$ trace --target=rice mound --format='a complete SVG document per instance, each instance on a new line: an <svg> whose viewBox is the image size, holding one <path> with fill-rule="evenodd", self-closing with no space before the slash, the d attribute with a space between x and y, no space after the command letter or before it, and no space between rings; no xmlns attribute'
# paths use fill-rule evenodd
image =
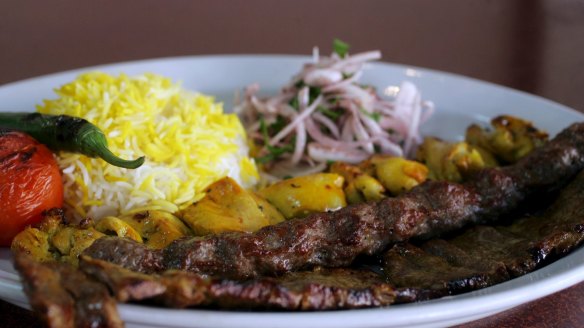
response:
<svg viewBox="0 0 584 328"><path fill-rule="evenodd" d="M111 215L121 215L144 210L160 210L175 212L202 198L206 187L213 182L225 176L231 177L245 187L253 186L258 180L258 173L253 159L249 158L245 132L236 114L224 114L221 103L215 103L213 97L184 90L180 85L167 78L152 74L130 77L126 75L112 76L98 71L81 75L75 80L55 90L59 98L45 101L36 108L41 113L70 115L84 118L102 129L108 139L108 144L113 153L125 159L132 159L142 156L147 157L144 165L134 170L115 167L98 158L90 158L82 155L62 152L58 156L58 161L63 173L66 206L76 218L87 217L97 219Z"/></svg>

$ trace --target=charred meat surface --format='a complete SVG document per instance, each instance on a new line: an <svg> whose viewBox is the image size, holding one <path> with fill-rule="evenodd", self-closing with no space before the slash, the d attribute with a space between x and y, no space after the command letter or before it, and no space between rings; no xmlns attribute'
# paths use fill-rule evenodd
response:
<svg viewBox="0 0 584 328"><path fill-rule="evenodd" d="M478 226L470 228L460 235L448 240L434 239L424 243L418 247L410 244L397 244L385 254L385 271L390 282L398 288L409 288L409 295L405 299L410 301L461 293L490 286L509 279L529 273L571 251L584 242L584 170L560 194L553 204L542 215L525 217L505 226Z"/></svg>
<svg viewBox="0 0 584 328"><path fill-rule="evenodd" d="M131 271L111 263L83 256L81 268L89 275L101 281L109 287L120 301L138 301L151 300L172 307L207 306L223 308L253 309L300 310L325 310L382 306L394 303L395 291L381 276L371 272L353 269L318 269L307 272L293 272L277 278L265 277L252 280L242 281L211 277L189 272L170 270L157 275L149 275Z"/></svg>
<svg viewBox="0 0 584 328"><path fill-rule="evenodd" d="M33 310L40 315L49 327L124 327L118 314L115 299L111 297L106 286L92 279L71 265L57 262L41 263L34 260L23 252L15 256L15 266L22 278L24 289Z"/></svg>
<svg viewBox="0 0 584 328"><path fill-rule="evenodd" d="M584 167L584 122L568 127L552 140L515 164L502 168L486 169L464 184L429 181L398 197L385 199L377 203L359 204L347 207L332 213L316 213L302 219L295 219L264 228L254 233L228 233L200 238L186 238L175 241L159 253L130 241L107 237L97 240L84 254L134 269L143 269L138 262L145 258L152 262L144 269L177 269L200 273L241 279L269 275L279 275L291 271L306 270L317 266L330 267L348 266L358 255L369 255L379 253L391 245L414 237L426 239L476 223L485 223L511 211L521 202L538 193L561 188Z"/></svg>

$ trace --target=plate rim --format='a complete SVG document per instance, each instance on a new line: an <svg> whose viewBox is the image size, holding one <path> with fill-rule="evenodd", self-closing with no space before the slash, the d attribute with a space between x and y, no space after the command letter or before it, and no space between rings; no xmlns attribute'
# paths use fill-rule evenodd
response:
<svg viewBox="0 0 584 328"><path fill-rule="evenodd" d="M388 312L397 307L403 311L416 312L420 306L433 305L445 300L460 299L466 302L475 301L475 296L472 292L450 297L419 303L397 305L381 308L350 310L345 311L305 312L254 312L189 309L187 316L207 316L219 313L234 319L254 317L261 313L265 316L285 318L287 320L297 320L290 317L318 317L325 320L329 320L333 317L347 320L355 314L364 314L377 317ZM16 87L36 82L35 80L57 78L61 75L70 74L78 74L91 70L110 69L127 65L144 64L158 62L169 62L212 59L227 59L234 60L247 59L270 58L281 60L306 60L312 57L304 55L270 54L219 54L217 55L193 55L150 58L102 64L50 73L7 83L0 85L0 90L7 88ZM514 94L527 97L550 106L570 112L584 119L583 113L558 102L524 91L463 75L433 69L383 61L378 61L374 64L386 65L403 70L411 69L437 76L441 76L462 81L471 81L478 84L493 87L497 90L505 90ZM501 306L501 303L491 307L492 311L485 314L484 306L470 314L475 320L553 293L584 280L584 277L578 281L571 280L568 284L556 283L554 287L544 292L534 293L528 293L528 295L537 295L526 300L515 303L508 301L508 305ZM132 314L131 309L140 310L149 309L149 312L180 312L180 310L163 308L151 308L139 305L119 304L120 313L138 318L140 314ZM584 258L584 249L580 249L574 251L567 256L536 271L540 272L578 253ZM478 294L520 279L529 279L531 273L510 281L477 291ZM554 281L557 275L541 278L536 281L540 284L549 280ZM502 293L506 296L505 292L483 295L477 295L483 298L495 298ZM433 316L440 322L447 322L448 318L445 314ZM574 275L574 269L565 269L560 276L568 275ZM420 324L415 320L400 323L403 324ZM337 319L331 327L340 327ZM520 287L526 289L534 286L528 284ZM584 263L579 268L584 271ZM302 320L298 319L297 324L301 324ZM512 296L506 300L515 300ZM257 327L257 320L252 327ZM469 322L465 320L456 323ZM270 322L270 327L275 326ZM382 324L387 327L387 322ZM426 323L427 319L421 322ZM174 327L184 327L180 325Z"/></svg>

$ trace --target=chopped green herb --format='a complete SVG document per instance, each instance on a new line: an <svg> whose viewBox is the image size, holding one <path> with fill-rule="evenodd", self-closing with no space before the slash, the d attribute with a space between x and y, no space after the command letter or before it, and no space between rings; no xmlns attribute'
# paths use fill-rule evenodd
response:
<svg viewBox="0 0 584 328"><path fill-rule="evenodd" d="M346 43L339 39L334 39L333 44L333 51L339 55L341 57L345 57L347 54L350 46Z"/></svg>
<svg viewBox="0 0 584 328"><path fill-rule="evenodd" d="M321 88L317 87L309 87L309 96L308 103L311 104L321 93ZM289 105L294 108L294 109L299 110L299 106L298 97L294 97L289 101Z"/></svg>
<svg viewBox="0 0 584 328"><path fill-rule="evenodd" d="M288 152L292 152L294 150L294 146L291 144L282 147L272 146L269 143L270 137L268 132L268 128L263 117L259 117L260 130L264 139L264 145L269 153L266 155L259 157L254 158L258 163L263 164L267 163L271 161L275 160L283 154ZM281 123L277 122L280 120L278 120L269 126L271 127L275 124L285 124L285 122ZM294 143L295 138L292 138L292 143Z"/></svg>
<svg viewBox="0 0 584 328"><path fill-rule="evenodd" d="M281 131L287 124L286 120L280 115L278 115L276 119L276 121L269 125L268 130L268 132L274 134L274 135Z"/></svg>
<svg viewBox="0 0 584 328"><path fill-rule="evenodd" d="M317 111L321 112L323 114L327 117L334 121L338 120L343 114L341 111L338 111L326 108L322 106L318 106L320 107L317 107Z"/></svg>
<svg viewBox="0 0 584 328"><path fill-rule="evenodd" d="M299 110L299 106L298 97L294 97L290 100L289 105L297 111Z"/></svg>
<svg viewBox="0 0 584 328"><path fill-rule="evenodd" d="M381 114L377 112L375 112L371 113L367 111L362 108L360 108L360 111L366 116L372 119L376 122L379 122L381 118Z"/></svg>
<svg viewBox="0 0 584 328"><path fill-rule="evenodd" d="M309 90L309 104L313 102L321 93L321 88L317 87L310 87Z"/></svg>
<svg viewBox="0 0 584 328"><path fill-rule="evenodd" d="M280 157L283 154L288 152L292 152L294 150L294 146L290 145L287 145L283 147L277 147L266 144L266 148L268 149L269 153L269 154L259 157L255 158L258 163L263 164L273 161Z"/></svg>
<svg viewBox="0 0 584 328"><path fill-rule="evenodd" d="M267 145L269 144L269 137L268 130L264 119L261 115L259 118L260 130L264 139L264 144Z"/></svg>

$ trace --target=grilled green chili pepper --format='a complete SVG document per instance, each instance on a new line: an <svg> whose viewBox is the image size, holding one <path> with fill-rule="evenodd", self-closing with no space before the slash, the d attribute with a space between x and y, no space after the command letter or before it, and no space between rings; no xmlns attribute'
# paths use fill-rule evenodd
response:
<svg viewBox="0 0 584 328"><path fill-rule="evenodd" d="M144 162L144 156L134 160L125 160L118 157L109 150L107 144L107 140L103 132L96 126L84 119L65 115L51 115L36 113L0 113L0 128L4 128L21 131L26 133L55 151L59 150L80 153L90 157L99 157L112 165L124 168L134 169L140 167Z"/></svg>

